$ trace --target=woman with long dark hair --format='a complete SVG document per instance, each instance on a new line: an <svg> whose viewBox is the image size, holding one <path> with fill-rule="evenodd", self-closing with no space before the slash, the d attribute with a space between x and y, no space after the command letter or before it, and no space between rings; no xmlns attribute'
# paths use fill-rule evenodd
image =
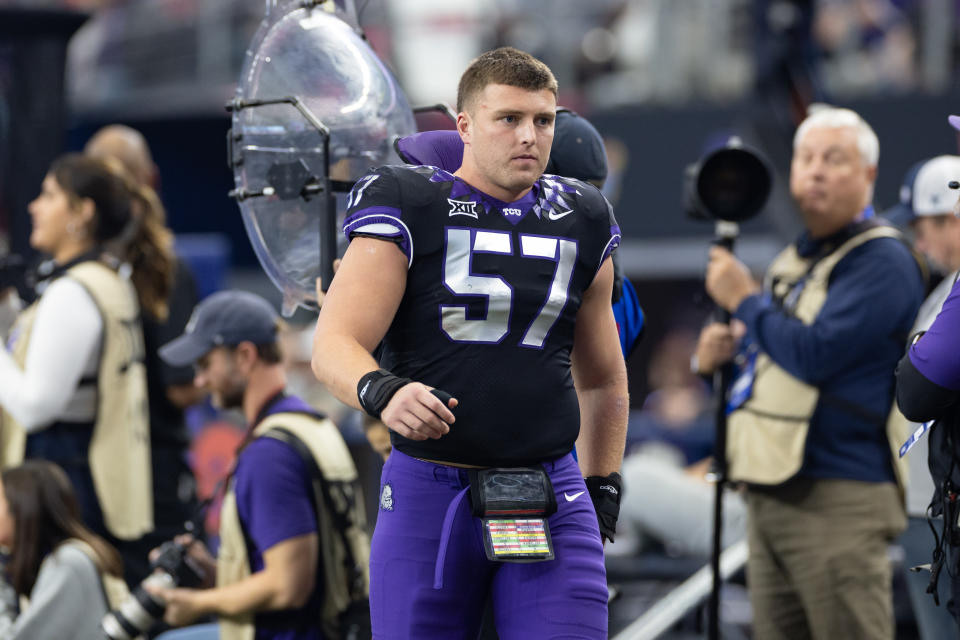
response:
<svg viewBox="0 0 960 640"><path fill-rule="evenodd" d="M0 543L9 553L0 587L0 640L55 638L59 640L101 640L104 636L99 624L108 609L106 591L123 590L120 555L104 540L90 531L81 521L75 496L64 472L54 464L43 461L27 461L22 466L5 469L0 476ZM18 604L19 598L29 598L28 604L21 609Z"/></svg>
<svg viewBox="0 0 960 640"><path fill-rule="evenodd" d="M0 461L9 466L26 457L54 461L64 469L76 492L83 520L90 529L112 541L124 554L125 542L135 540L153 528L150 454L141 316L141 309L164 318L173 265L170 232L164 226L160 202L152 191L134 184L108 162L70 153L57 159L44 179L40 195L28 206L33 224L30 246L51 256L53 268L39 287L39 299L19 315L7 341L9 353L0 349Z"/></svg>

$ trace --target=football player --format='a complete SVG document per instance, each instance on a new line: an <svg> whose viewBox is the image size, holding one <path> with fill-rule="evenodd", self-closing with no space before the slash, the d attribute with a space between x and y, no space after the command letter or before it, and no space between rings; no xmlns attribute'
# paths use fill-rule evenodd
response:
<svg viewBox="0 0 960 640"><path fill-rule="evenodd" d="M483 54L468 67L459 84L457 128L465 147L461 167L452 173L433 167L387 166L372 170L353 187L343 228L351 242L323 303L315 337L313 367L318 377L342 400L382 420L390 429L394 450L382 471L380 507L371 555L371 612L374 635L379 638L476 637L486 595L492 595L500 638L557 637L606 638L607 615L602 539L613 537L619 501L619 477L628 411L626 374L610 302L614 277L611 256L621 237L610 206L596 188L582 181L543 174L550 154L556 107L556 82L548 67L528 54L508 47ZM369 353L383 340L380 365ZM570 454L576 443L580 466Z"/></svg>

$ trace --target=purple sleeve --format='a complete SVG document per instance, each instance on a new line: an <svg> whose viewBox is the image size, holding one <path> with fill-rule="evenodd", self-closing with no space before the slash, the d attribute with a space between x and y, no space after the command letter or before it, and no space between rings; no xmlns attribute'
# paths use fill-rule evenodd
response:
<svg viewBox="0 0 960 640"><path fill-rule="evenodd" d="M242 452L236 473L236 496L238 512L247 533L261 553L273 546L288 539L316 531L313 501L308 472L299 454L284 443L272 438L260 438L255 440Z"/></svg>
<svg viewBox="0 0 960 640"><path fill-rule="evenodd" d="M909 356L911 362L918 372L936 384L952 390L960 390L960 284L955 283L940 312L929 329L922 338L910 347Z"/></svg>
<svg viewBox="0 0 960 640"><path fill-rule="evenodd" d="M614 214L613 207L602 193L592 185L581 183L577 183L581 188L589 187L588 199L585 200L587 206L593 208L595 212L588 215L592 218L597 217L605 222L592 227L598 231L591 231L591 236L597 238L591 242L597 241L601 243L600 258L596 265L598 272L606 259L619 247L622 238L621 231Z"/></svg>
<svg viewBox="0 0 960 640"><path fill-rule="evenodd" d="M408 265L413 263L413 240L409 226L403 218L399 180L390 167L379 167L370 171L362 178L356 182L351 191L342 229L348 239L361 235L396 242L408 259Z"/></svg>

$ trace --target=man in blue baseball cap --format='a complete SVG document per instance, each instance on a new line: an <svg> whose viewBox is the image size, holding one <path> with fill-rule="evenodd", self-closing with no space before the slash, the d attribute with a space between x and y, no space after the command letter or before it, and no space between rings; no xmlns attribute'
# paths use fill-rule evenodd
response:
<svg viewBox="0 0 960 640"><path fill-rule="evenodd" d="M206 589L153 589L152 593L166 602L165 622L179 627L207 615L218 616L220 638L250 637L307 640L335 637L370 637L367 597L369 541L365 529L364 507L356 469L337 427L298 398L285 392L286 381L278 338L281 321L273 307L261 297L243 291L224 291L209 296L197 306L183 334L160 349L161 358L174 366L195 365L195 384L210 393L218 408L241 408L249 426L230 475L221 513L220 552L216 561L198 543L191 543L190 551L208 570Z"/></svg>
<svg viewBox="0 0 960 640"><path fill-rule="evenodd" d="M160 355L168 363L174 366L194 365L217 347L235 347L245 341L258 345L268 345L276 342L281 322L279 315L266 300L254 294L241 291L222 291L209 296L195 308L182 335L160 348Z"/></svg>

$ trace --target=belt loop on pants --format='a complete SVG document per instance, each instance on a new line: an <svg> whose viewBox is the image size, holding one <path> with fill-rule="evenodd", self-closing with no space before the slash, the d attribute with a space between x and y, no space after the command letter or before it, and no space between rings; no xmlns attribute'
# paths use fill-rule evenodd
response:
<svg viewBox="0 0 960 640"><path fill-rule="evenodd" d="M468 485L458 492L448 506L442 526L440 542L438 548L437 557L435 566L434 589L438 590L443 588L443 571L446 552L448 547L457 509L470 487Z"/></svg>

